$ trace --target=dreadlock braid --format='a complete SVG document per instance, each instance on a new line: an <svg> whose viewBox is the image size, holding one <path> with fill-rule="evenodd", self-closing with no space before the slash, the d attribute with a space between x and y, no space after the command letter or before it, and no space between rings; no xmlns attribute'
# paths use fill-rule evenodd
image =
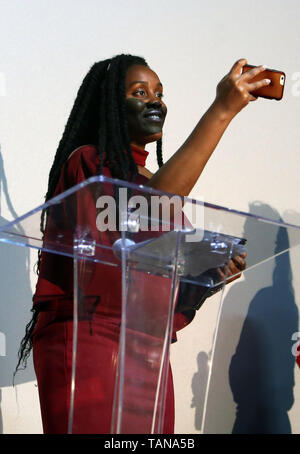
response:
<svg viewBox="0 0 300 454"><path fill-rule="evenodd" d="M157 160L159 167L161 167L163 166L162 149L162 140L160 139L156 142L157 144L156 152L157 156Z"/></svg>
<svg viewBox="0 0 300 454"><path fill-rule="evenodd" d="M124 101L126 96L126 74L129 66L124 58L121 59L120 72L119 95L119 101L121 106L120 113L121 125L121 129L120 133L122 138L127 152L129 163L129 169L133 176L134 177L137 171L134 159L132 155L130 143L130 139L129 135L127 119L125 103Z"/></svg>

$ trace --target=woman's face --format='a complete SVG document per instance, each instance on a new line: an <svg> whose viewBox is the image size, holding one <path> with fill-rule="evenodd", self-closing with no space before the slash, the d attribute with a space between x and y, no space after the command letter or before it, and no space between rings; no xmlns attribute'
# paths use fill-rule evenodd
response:
<svg viewBox="0 0 300 454"><path fill-rule="evenodd" d="M148 143L156 141L162 137L162 129L167 111L167 107L162 100L163 94L163 87L157 75L149 67L141 65L134 65L128 68L126 79L126 108L129 132L131 143L143 147Z"/></svg>

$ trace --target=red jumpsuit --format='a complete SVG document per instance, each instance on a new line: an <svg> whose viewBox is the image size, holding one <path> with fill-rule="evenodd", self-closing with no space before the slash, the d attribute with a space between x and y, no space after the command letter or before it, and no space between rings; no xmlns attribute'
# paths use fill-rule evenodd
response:
<svg viewBox="0 0 300 454"><path fill-rule="evenodd" d="M85 300L85 306L81 311L78 334L78 344L74 416L72 433L91 434L110 433L112 408L119 340L121 313L121 269L98 264L96 274L91 277L88 285L90 290ZM71 258L43 252L36 290L33 300L34 306L39 312L38 320L33 333L33 358L38 384L44 433L67 433L70 402L73 326L73 266ZM144 418L148 418L154 396L151 365L146 365L141 359L147 348L147 333L138 333L138 353L132 354L130 367L134 374L147 376L147 382L143 388L136 387L132 382L131 399L124 408L123 429L126 434L126 423L135 428L134 433L142 433L144 425ZM77 149L63 167L55 195L59 194L90 177L99 174L99 158L96 148L90 144ZM168 296L169 288L164 277L148 275L143 283L144 291L149 297L149 308L160 311L160 300ZM169 368L163 433L174 433L174 396L171 370ZM187 317L179 312L174 315L173 340L176 341L176 331L190 323L194 314ZM142 165L148 152L133 148L133 153L136 163ZM136 403L143 401L143 414L138 414L131 409ZM95 219L95 206L85 207L85 214ZM134 182L138 184L145 184L147 178L139 174ZM111 177L110 170L104 165L103 176ZM87 276L89 276L89 267L86 268ZM77 213L79 219L81 215L80 209Z"/></svg>

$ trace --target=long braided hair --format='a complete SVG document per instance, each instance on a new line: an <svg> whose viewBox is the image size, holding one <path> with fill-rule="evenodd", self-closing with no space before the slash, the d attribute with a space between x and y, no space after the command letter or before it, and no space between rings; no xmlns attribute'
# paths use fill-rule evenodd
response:
<svg viewBox="0 0 300 454"><path fill-rule="evenodd" d="M126 74L129 67L133 65L141 65L148 66L144 58L131 55L122 54L109 59L95 63L84 78L77 95L61 139L49 174L48 187L45 198L45 202L53 197L60 176L61 168L75 149L86 144L94 144L97 148L100 159L99 175L102 171L104 153L113 178L118 178L122 180L134 179L138 172L137 166L132 155L126 115L125 101L126 97ZM21 342L18 354L18 362L14 376L22 364L25 369L32 347L32 333L37 321L38 311L32 308L33 315L25 330L25 335ZM160 168L163 164L162 153L162 142L160 138L157 142L157 161ZM45 233L46 218L47 212L42 210L40 229L43 234ZM39 271L41 256L41 251L39 251L37 270Z"/></svg>

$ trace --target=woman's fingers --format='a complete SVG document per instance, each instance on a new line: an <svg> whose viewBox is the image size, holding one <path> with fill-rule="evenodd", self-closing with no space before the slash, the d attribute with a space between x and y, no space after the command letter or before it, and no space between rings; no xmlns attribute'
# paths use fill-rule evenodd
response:
<svg viewBox="0 0 300 454"><path fill-rule="evenodd" d="M247 88L249 92L251 92L262 87L267 86L271 83L271 80L269 79L262 79L262 80L250 83L247 84Z"/></svg>
<svg viewBox="0 0 300 454"><path fill-rule="evenodd" d="M229 72L229 75L234 76L240 76L242 69L245 64L247 64L247 60L244 58L242 58L237 61L236 61Z"/></svg>
<svg viewBox="0 0 300 454"><path fill-rule="evenodd" d="M229 74L229 76L233 77L237 82L239 86L244 86L248 92L250 96L250 100L254 100L258 98L251 94L251 92L262 87L269 85L271 82L271 80L266 78L253 82L250 81L257 76L265 71L266 67L265 65L261 65L253 68L249 70L242 74L242 67L247 63L247 59L239 59L233 66Z"/></svg>
<svg viewBox="0 0 300 454"><path fill-rule="evenodd" d="M222 282L226 277L226 276L222 269L221 268L217 268L217 271L219 276Z"/></svg>
<svg viewBox="0 0 300 454"><path fill-rule="evenodd" d="M252 92L262 87L267 86L271 83L271 79L262 79L258 81L252 82L251 81L252 79L265 71L266 67L265 65L261 65L243 73L240 77L240 83L244 83L247 90L249 94L249 100L252 101L258 100L257 99L256 95L255 97Z"/></svg>
<svg viewBox="0 0 300 454"><path fill-rule="evenodd" d="M226 279L226 284L230 283L241 276L241 272L235 266L233 269L232 264L228 266L230 267L224 267L223 269L219 268L218 267L217 271L222 282L223 281Z"/></svg>
<svg viewBox="0 0 300 454"><path fill-rule="evenodd" d="M233 260L230 260L229 265L228 273L228 277L239 275L235 277L240 277L241 275L241 270L240 266L236 264Z"/></svg>
<svg viewBox="0 0 300 454"><path fill-rule="evenodd" d="M260 66L253 68L252 69L245 72L246 73L241 74L240 79L248 82L248 81L252 79L259 74L265 71L266 67L265 65L260 65Z"/></svg>
<svg viewBox="0 0 300 454"><path fill-rule="evenodd" d="M217 86L216 102L223 111L232 118L251 101L255 101L257 98L255 95L255 90L259 88L270 84L269 80L265 79L257 81L250 81L255 77L255 78L267 68L263 65L253 68L243 73L243 66L248 62L244 57L235 62L230 71L219 83Z"/></svg>
<svg viewBox="0 0 300 454"><path fill-rule="evenodd" d="M236 267L240 270L244 270L246 267L246 261L240 256L236 256L229 262L233 262Z"/></svg>
<svg viewBox="0 0 300 454"><path fill-rule="evenodd" d="M234 256L230 261L228 265L222 268L218 268L217 271L219 275L219 276L222 281L226 279L226 283L229 283L242 276L241 270L242 272L246 267L246 263L245 259L246 257L246 253L242 253L242 254L238 256Z"/></svg>

